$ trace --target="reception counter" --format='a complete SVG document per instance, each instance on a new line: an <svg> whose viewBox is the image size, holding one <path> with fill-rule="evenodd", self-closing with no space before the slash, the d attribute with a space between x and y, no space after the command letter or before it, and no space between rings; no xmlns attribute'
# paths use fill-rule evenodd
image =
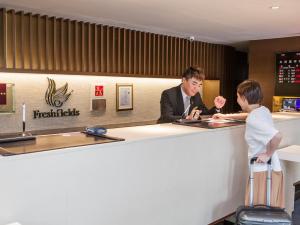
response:
<svg viewBox="0 0 300 225"><path fill-rule="evenodd" d="M300 145L292 145L278 150L278 155L281 160L282 167L285 172L286 194L285 193L286 199L286 206L287 210L291 213L293 211L294 205L294 201L293 201L295 194L295 189L294 184L299 181L300 181Z"/></svg>
<svg viewBox="0 0 300 225"><path fill-rule="evenodd" d="M178 225L187 224L191 225L208 224L235 211L236 207L243 204L245 185L247 177L247 148L244 138L245 125L216 129L207 129L182 126L171 124L154 125L112 129L108 130L108 135L125 138L125 141L76 147L5 157L0 157L0 211L0 224L18 221L23 225L75 225L98 224L129 225ZM291 113L276 113L274 117L276 127L282 132L284 136L281 147L300 144L299 134L300 120L300 115Z"/></svg>

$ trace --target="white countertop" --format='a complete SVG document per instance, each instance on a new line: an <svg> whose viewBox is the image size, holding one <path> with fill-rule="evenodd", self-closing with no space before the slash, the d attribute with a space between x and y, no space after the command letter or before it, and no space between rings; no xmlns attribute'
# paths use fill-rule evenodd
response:
<svg viewBox="0 0 300 225"><path fill-rule="evenodd" d="M107 133L107 135L125 138L126 141L133 141L145 139L158 138L164 137L168 136L181 135L203 131L207 130L208 129L192 127L177 125L169 123L166 124L160 124L141 126L128 127L120 128L109 129Z"/></svg>
<svg viewBox="0 0 300 225"><path fill-rule="evenodd" d="M277 150L278 155L281 160L285 160L295 162L300 162L300 146L298 145L293 145Z"/></svg>
<svg viewBox="0 0 300 225"><path fill-rule="evenodd" d="M300 113L298 112L274 112L276 113L272 113L272 118L273 116L274 121L286 120L293 119L299 119L300 117Z"/></svg>
<svg viewBox="0 0 300 225"><path fill-rule="evenodd" d="M214 132L226 129L234 129L243 125L213 129L209 129L194 127L178 125L170 123L160 124L142 126L128 127L108 129L107 135L125 138L126 141L134 141L148 139L165 137L170 136L183 135L191 133L202 132ZM300 113L286 112L278 112L272 114L275 123L288 120L299 119L300 117Z"/></svg>

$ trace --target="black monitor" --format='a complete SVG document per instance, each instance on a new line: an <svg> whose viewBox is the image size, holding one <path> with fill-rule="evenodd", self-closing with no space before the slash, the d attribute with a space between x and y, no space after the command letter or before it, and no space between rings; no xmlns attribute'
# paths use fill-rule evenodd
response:
<svg viewBox="0 0 300 225"><path fill-rule="evenodd" d="M280 53L276 54L276 71L275 78L276 76L275 89L275 95L278 96L295 96L300 97L300 51L296 52L290 52Z"/></svg>

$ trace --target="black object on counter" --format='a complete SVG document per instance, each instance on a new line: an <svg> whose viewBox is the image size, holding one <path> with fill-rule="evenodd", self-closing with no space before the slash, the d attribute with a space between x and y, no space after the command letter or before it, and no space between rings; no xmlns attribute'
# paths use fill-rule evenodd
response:
<svg viewBox="0 0 300 225"><path fill-rule="evenodd" d="M201 121L202 120L198 120L192 119L193 120L185 119L179 119L174 122L176 123L191 124L192 123L200 123Z"/></svg>
<svg viewBox="0 0 300 225"><path fill-rule="evenodd" d="M178 122L174 122L174 124L187 126L196 127L202 128L211 129L221 128L234 126L241 125L245 123L245 121L239 120L228 120L226 123L218 122L219 121L213 122L209 120L195 120L197 121L190 122L186 121Z"/></svg>
<svg viewBox="0 0 300 225"><path fill-rule="evenodd" d="M21 135L1 135L0 138L0 143L4 143L15 142L20 141L35 140L36 138L36 136L32 136L31 134L26 134L25 136Z"/></svg>

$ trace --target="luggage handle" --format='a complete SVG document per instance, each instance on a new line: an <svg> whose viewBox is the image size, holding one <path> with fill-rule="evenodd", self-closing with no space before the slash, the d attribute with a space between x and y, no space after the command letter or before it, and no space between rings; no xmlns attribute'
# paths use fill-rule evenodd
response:
<svg viewBox="0 0 300 225"><path fill-rule="evenodd" d="M256 162L258 157L254 157L250 159L250 206L252 207L254 206L253 201L254 196L253 195L254 183L253 166L255 162ZM271 158L270 158L267 163L268 167L267 178L267 204L266 204L269 208L271 205L271 176L272 172L271 163Z"/></svg>
<svg viewBox="0 0 300 225"><path fill-rule="evenodd" d="M254 164L254 162L256 162L258 158L259 157L254 157L250 159L250 164ZM271 158L270 158L267 163L267 164L271 165Z"/></svg>
<svg viewBox="0 0 300 225"><path fill-rule="evenodd" d="M263 210L266 209L272 209L274 211L282 211L283 209L279 207L268 206L263 204L256 204L258 205L253 205L253 207L258 208Z"/></svg>

